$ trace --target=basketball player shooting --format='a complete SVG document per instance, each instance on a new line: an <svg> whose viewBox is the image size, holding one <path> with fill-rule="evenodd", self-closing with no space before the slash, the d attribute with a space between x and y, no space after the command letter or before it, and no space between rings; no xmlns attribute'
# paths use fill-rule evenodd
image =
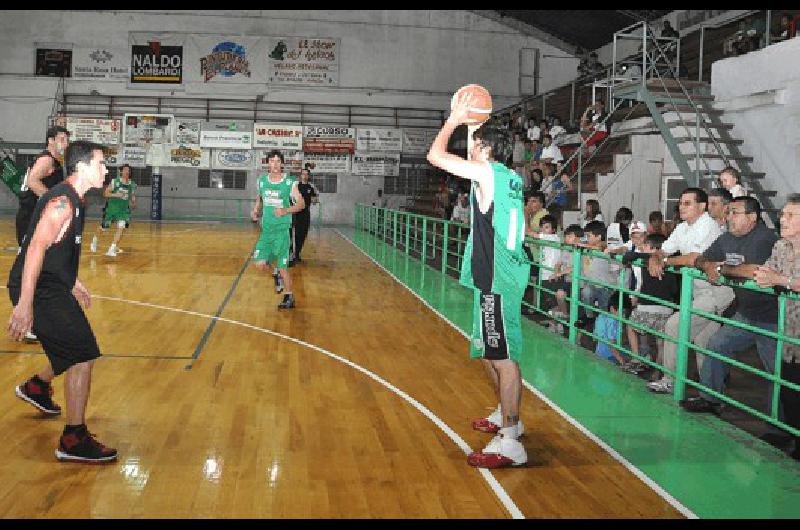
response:
<svg viewBox="0 0 800 530"><path fill-rule="evenodd" d="M494 385L500 404L490 416L472 422L474 429L497 434L483 450L469 455L468 463L474 467L493 468L524 465L527 461L527 452L518 439L525 431L519 415L521 392L521 376L518 363L522 352L521 317L521 303L530 272L530 266L522 247L525 231L523 209L523 183L521 177L494 159L502 153L505 140L500 131L483 126L473 133L474 142L468 152L469 161L446 151L448 141L458 125L482 123L491 113L491 97L483 87L471 85L459 90L454 98L450 115L430 148L427 158L431 164L455 175L472 181L470 196L471 228L464 254L460 283L474 290L473 325L469 357L481 359Z"/></svg>

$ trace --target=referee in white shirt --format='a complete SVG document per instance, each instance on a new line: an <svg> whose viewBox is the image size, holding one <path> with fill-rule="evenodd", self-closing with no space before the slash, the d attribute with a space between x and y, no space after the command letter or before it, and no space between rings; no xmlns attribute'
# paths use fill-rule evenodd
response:
<svg viewBox="0 0 800 530"><path fill-rule="evenodd" d="M704 252L722 233L719 225L707 212L708 197L706 192L699 188L688 188L680 195L679 210L682 221L663 244L661 249L651 255L648 265L649 273L661 279L665 265L693 267L696 258ZM730 305L734 298L734 291L728 286L715 286L704 280L695 279L693 283L693 296L692 307L710 313L720 314ZM720 327L719 323L693 314L691 318L690 339L698 346L705 347L711 336ZM665 340L663 364L666 369L674 373L677 359L677 343ZM673 377L665 373L662 379L647 384L650 390L659 393L671 393L673 389ZM677 339L680 317L680 312L676 312L667 320L664 333ZM698 355L698 363L702 362L703 355ZM679 256L667 257L679 252Z"/></svg>

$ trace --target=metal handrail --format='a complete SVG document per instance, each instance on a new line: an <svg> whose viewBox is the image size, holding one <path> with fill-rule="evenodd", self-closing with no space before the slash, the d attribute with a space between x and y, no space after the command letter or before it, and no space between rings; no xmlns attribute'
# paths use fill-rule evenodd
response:
<svg viewBox="0 0 800 530"><path fill-rule="evenodd" d="M582 257L586 256L621 262L621 256L610 257L602 252L526 237L528 244L573 251L573 268L571 274L572 291L565 296L571 307L568 319L553 318L541 306L540 292L555 294L541 284L541 274L536 283L528 283L537 293L536 305L523 301L524 306L569 327L569 341L576 345L579 334L587 335L625 353L631 357L673 376L675 380L673 398L677 401L684 397L686 385L690 385L763 420L778 426L796 436L800 436L800 430L778 420L778 398L781 386L800 392L800 385L783 379L780 374L782 349L785 344L800 345L800 337L786 336L784 327L787 300L800 302L800 293L760 288L751 281L741 284L720 278L722 284L778 296L779 312L777 332L766 331L754 326L714 314L701 311L692 307L692 287L694 279L708 279L703 273L695 269L686 267L679 270L668 266L667 272L680 275L681 297L678 304L633 291L624 286L625 268L620 268L617 282L613 284L587 278L581 273ZM374 242L383 242L404 251L410 258L417 254L429 268L429 259L439 256L442 261L438 268L443 274L458 273L458 268L450 266L447 259L454 256L458 264L462 264L465 239L461 235L465 225L441 219L360 204L355 207L355 225L357 236L367 235L374 236ZM694 315L777 339L775 373L770 373L693 344L690 338L691 318ZM693 381L687 378L688 355L691 350L738 368L768 381L773 385L773 389L769 415ZM673 337L633 322L621 314L616 315L580 301L579 290L580 284L591 284L611 290L622 300L625 295L634 295L651 302L680 311L680 322L678 337ZM676 369L672 371L625 348L622 343L622 324L628 325L637 331L652 334L677 345L677 358ZM576 326L580 306L594 313L608 315L619 322L619 330L616 339L608 340ZM458 227L459 238L449 236L452 227ZM553 270L535 259L532 263L545 270ZM410 236L412 219L416 230L414 240ZM647 263L637 260L631 264L646 267ZM457 242L454 253L449 247L452 242ZM421 240L418 231L419 223L423 226ZM419 250L412 243L421 243ZM437 238L438 239L443 245L437 248ZM433 247L433 253L429 255L429 247Z"/></svg>

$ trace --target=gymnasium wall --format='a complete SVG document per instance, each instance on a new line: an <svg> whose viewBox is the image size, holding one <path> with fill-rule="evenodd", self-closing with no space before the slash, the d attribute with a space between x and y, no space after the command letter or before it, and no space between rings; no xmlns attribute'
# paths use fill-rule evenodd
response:
<svg viewBox="0 0 800 530"><path fill-rule="evenodd" d="M127 95L242 98L250 100L259 95L269 102L284 102L405 107L440 110L448 107L453 89L475 81L491 90L498 108L519 101L519 49L538 48L542 54L563 55L563 51L467 11L230 11L156 11L5 11L0 18L0 44L5 52L0 57L0 135L5 141L34 148L43 140L47 118L52 112L58 79L33 76L36 47L60 46L129 49L128 32L156 32L251 36L298 36L340 38L339 86L323 87L262 85L258 84L215 87L184 86L184 91L129 89L127 81L66 79L66 94ZM364 178L340 173L336 194L323 194L325 222L351 222L353 202L371 197L384 185L382 176ZM251 170L246 190L197 189L195 171L163 167L165 198L172 194L199 196L253 197L257 170ZM562 85L574 77L574 64L569 61L542 61L541 91ZM0 208L7 208L16 201L5 188L0 193ZM146 201L146 187L139 192Z"/></svg>

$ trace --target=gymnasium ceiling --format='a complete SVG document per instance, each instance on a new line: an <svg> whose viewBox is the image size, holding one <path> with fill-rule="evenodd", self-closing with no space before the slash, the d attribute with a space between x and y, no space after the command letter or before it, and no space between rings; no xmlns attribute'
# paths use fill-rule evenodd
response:
<svg viewBox="0 0 800 530"><path fill-rule="evenodd" d="M649 22L664 16L673 10L493 10L480 13L483 14L491 13L495 21L516 21L547 33L572 46L580 46L587 50L594 50L613 41L613 34L617 31L640 21L645 20Z"/></svg>

